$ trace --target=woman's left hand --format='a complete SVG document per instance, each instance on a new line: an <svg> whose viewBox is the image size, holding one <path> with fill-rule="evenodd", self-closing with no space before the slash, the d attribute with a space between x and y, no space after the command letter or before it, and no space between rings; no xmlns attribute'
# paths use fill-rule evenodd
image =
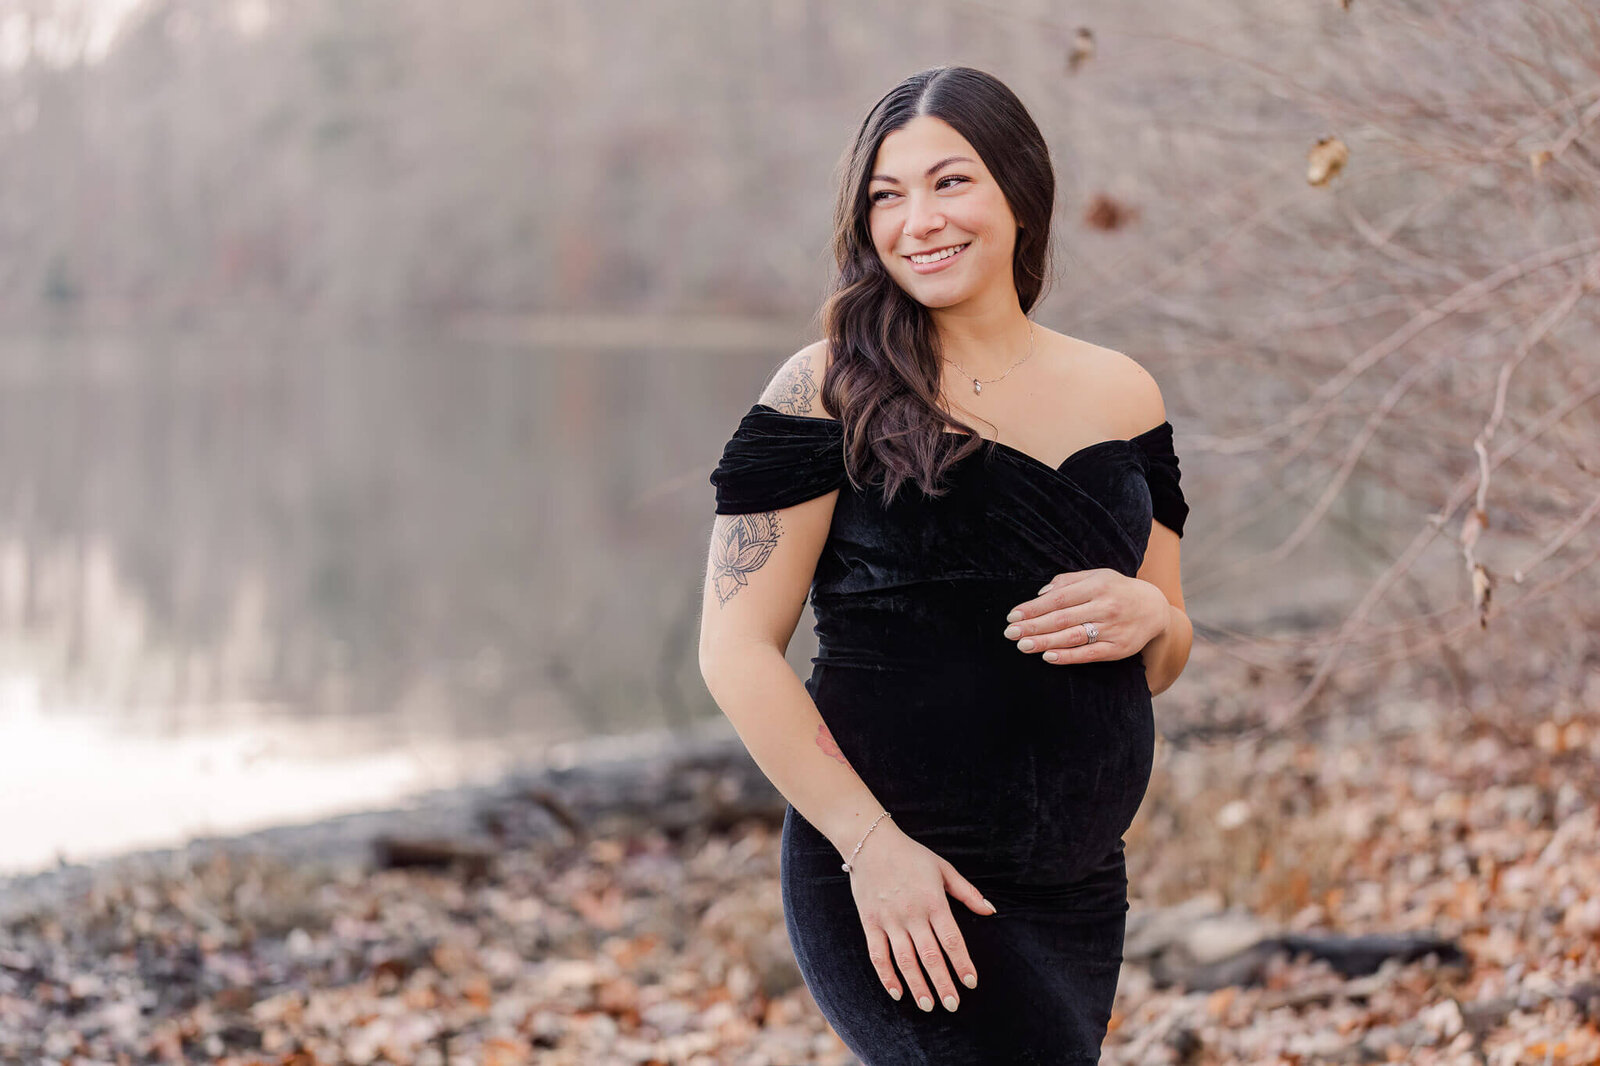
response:
<svg viewBox="0 0 1600 1066"><path fill-rule="evenodd" d="M1162 634L1169 625L1171 605L1159 587L1143 579L1130 577L1108 568L1059 573L1032 599L1021 604L1009 615L1004 635L1018 642L1019 651L1042 654L1046 662L1064 664L1121 659L1139 653L1149 641ZM1092 622L1098 638L1090 643L1083 622Z"/></svg>

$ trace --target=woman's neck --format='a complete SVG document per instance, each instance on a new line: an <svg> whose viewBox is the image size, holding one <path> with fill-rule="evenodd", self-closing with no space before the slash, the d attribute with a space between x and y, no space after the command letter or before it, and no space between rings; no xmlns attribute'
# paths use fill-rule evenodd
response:
<svg viewBox="0 0 1600 1066"><path fill-rule="evenodd" d="M998 377L1029 357L1038 348L1034 324L1017 307L1008 315L996 315L984 320L969 319L939 323L942 354L947 363L946 372L987 381Z"/></svg>

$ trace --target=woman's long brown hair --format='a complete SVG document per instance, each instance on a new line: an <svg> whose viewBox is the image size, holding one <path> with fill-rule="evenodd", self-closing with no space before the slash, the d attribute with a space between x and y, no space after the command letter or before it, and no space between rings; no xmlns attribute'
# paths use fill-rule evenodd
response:
<svg viewBox="0 0 1600 1066"><path fill-rule="evenodd" d="M1012 273L1023 312L1031 311L1044 292L1050 265L1049 237L1055 190L1054 174L1044 137L1018 97L993 75L968 67L940 66L909 76L878 101L867 115L840 164L832 245L838 273L821 310L822 327L832 357L821 388L824 405L843 423L846 467L853 484L881 484L884 503L891 501L903 483L914 480L928 496L941 496L944 470L983 445L975 430L944 413L939 405L943 357L930 311L891 279L874 248L868 223L870 173L883 139L921 114L941 118L971 143L998 184L1019 224ZM962 442L952 450L945 438Z"/></svg>

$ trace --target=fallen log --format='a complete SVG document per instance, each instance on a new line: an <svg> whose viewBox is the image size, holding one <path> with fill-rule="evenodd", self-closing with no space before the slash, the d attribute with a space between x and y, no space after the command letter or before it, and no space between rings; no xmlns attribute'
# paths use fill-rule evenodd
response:
<svg viewBox="0 0 1600 1066"><path fill-rule="evenodd" d="M373 839L374 866L378 869L413 868L459 868L470 881L487 877L500 850L497 845L488 845L446 838L419 837L413 838L383 833Z"/></svg>
<svg viewBox="0 0 1600 1066"><path fill-rule="evenodd" d="M1466 955L1456 942L1424 933L1351 935L1283 932L1241 908L1220 909L1213 897L1202 896L1171 907L1155 909L1135 908L1129 915L1124 952L1125 960L1146 966L1158 987L1179 985L1192 990L1212 991L1222 987L1264 984L1269 965L1276 957L1304 955L1327 961L1335 972L1346 979L1375 974L1388 959L1405 964L1434 954L1442 965L1466 965Z"/></svg>
<svg viewBox="0 0 1600 1066"><path fill-rule="evenodd" d="M615 740L620 751L607 752L607 740L586 745L586 755L564 764L541 767L514 775L498 795L480 805L478 824L505 847L550 839L580 846L592 837L655 830L677 840L688 834L718 834L751 819L775 826L781 824L786 802L755 763L737 736L654 735L650 744Z"/></svg>
<svg viewBox="0 0 1600 1066"><path fill-rule="evenodd" d="M1150 968L1157 986L1179 985L1193 991L1210 991L1229 986L1255 986L1265 984L1270 963L1280 955L1326 960L1337 974L1347 979L1373 974L1389 959L1404 964L1435 955L1441 965L1467 966L1468 958L1456 942L1427 934L1376 934L1351 936L1287 934L1265 937L1226 958L1199 963L1179 949L1157 956Z"/></svg>

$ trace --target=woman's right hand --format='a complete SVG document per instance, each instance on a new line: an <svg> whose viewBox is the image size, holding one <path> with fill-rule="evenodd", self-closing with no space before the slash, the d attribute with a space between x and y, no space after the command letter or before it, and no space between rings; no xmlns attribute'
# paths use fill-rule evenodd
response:
<svg viewBox="0 0 1600 1066"><path fill-rule="evenodd" d="M898 963L905 984L922 1010L932 1011L934 1001L922 972L925 968L940 1001L951 1012L960 1004L955 984L945 963L946 954L967 987L976 987L976 972L950 908L947 893L962 901L975 913L987 916L997 913L980 892L947 861L887 821L870 834L851 863L851 886L867 940L869 957L888 993L898 1001L902 993L893 963Z"/></svg>

